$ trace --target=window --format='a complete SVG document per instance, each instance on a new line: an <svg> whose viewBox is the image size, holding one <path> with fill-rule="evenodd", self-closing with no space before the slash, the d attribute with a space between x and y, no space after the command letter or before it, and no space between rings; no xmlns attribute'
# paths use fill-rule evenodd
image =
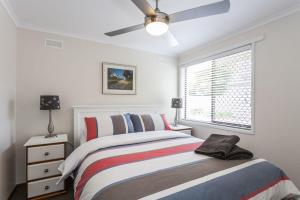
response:
<svg viewBox="0 0 300 200"><path fill-rule="evenodd" d="M210 58L203 62L183 68L183 73L184 107L182 115L184 120L198 121L217 125L249 130L251 129L252 115L252 54L251 45L247 46L223 53Z"/></svg>

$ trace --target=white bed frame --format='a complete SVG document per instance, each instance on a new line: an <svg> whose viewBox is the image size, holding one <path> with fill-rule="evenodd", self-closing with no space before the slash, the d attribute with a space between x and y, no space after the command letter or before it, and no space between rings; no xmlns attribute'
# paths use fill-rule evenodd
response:
<svg viewBox="0 0 300 200"><path fill-rule="evenodd" d="M161 111L161 107L156 105L94 105L92 106L73 106L73 110L74 135L74 148L78 147L80 144L80 137L82 133L82 132L85 128L84 123L84 117L88 117L97 116L104 114L112 115L116 114L131 113L158 113Z"/></svg>

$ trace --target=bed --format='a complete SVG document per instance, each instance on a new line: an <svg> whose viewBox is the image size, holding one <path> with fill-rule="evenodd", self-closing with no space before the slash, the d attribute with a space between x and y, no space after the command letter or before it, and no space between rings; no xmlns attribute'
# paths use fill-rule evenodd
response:
<svg viewBox="0 0 300 200"><path fill-rule="evenodd" d="M232 161L215 159L204 155L195 154L194 150L203 143L202 139L196 138L183 133L163 130L123 134L103 137L91 140L80 145L80 141L84 130L84 117L110 114L150 112L156 113L160 110L158 106L91 106L74 108L74 143L76 148L60 167L62 174L61 181L70 176L74 176L74 200L101 200L162 199L166 200L181 199L229 200L242 199L296 199L300 192L282 170L264 159L256 158L249 160L236 160Z"/></svg>

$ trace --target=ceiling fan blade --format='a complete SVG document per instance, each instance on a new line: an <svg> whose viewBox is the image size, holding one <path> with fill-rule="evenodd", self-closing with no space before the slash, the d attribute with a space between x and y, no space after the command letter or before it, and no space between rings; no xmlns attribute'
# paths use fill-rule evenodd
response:
<svg viewBox="0 0 300 200"><path fill-rule="evenodd" d="M194 8L179 12L169 15L171 24L172 23L174 23L182 21L194 19L203 17L215 15L225 13L229 11L230 7L230 0L224 0L220 2L219 2Z"/></svg>
<svg viewBox="0 0 300 200"><path fill-rule="evenodd" d="M170 46L175 47L179 45L178 41L177 40L173 34L169 31L167 33L162 36L168 41L168 42Z"/></svg>
<svg viewBox="0 0 300 200"><path fill-rule="evenodd" d="M118 30L105 33L104 34L108 36L115 36L123 34L137 30L142 29L144 28L144 24L138 24L140 25L136 25L124 28Z"/></svg>
<svg viewBox="0 0 300 200"><path fill-rule="evenodd" d="M147 0L130 0L147 16L151 16L155 15L155 11L148 2Z"/></svg>

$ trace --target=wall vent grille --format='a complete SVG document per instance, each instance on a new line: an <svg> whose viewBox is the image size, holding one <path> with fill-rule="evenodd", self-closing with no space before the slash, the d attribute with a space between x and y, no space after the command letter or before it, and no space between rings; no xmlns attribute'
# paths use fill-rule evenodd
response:
<svg viewBox="0 0 300 200"><path fill-rule="evenodd" d="M48 47L62 49L63 47L63 41L58 40L46 39L45 42L45 46Z"/></svg>

